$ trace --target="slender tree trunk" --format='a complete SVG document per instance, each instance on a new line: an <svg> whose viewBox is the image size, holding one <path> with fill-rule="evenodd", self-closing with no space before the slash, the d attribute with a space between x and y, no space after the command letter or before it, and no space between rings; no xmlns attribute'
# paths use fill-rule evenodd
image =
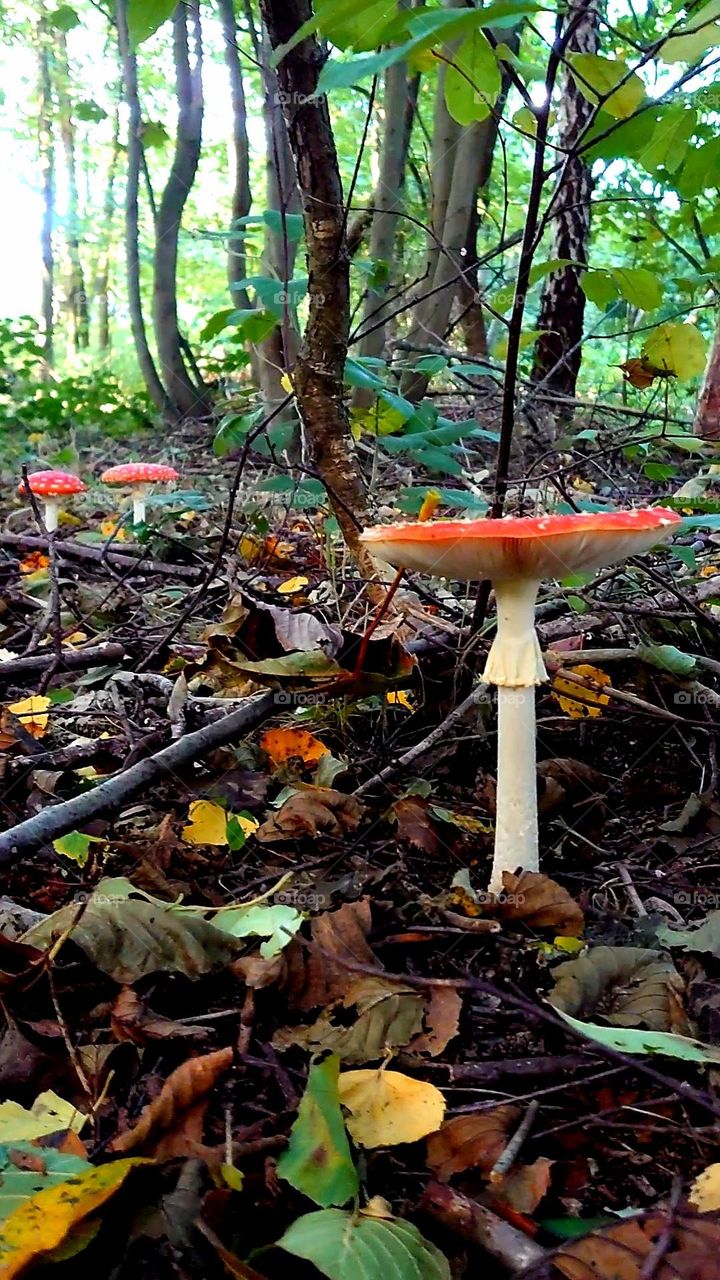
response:
<svg viewBox="0 0 720 1280"><path fill-rule="evenodd" d="M457 296L461 309L459 322L466 350L470 356L485 357L488 353L488 340L483 306L479 299L480 293L478 237L481 221L476 202L472 212L465 253L465 273L458 286Z"/></svg>
<svg viewBox="0 0 720 1280"><path fill-rule="evenodd" d="M69 89L70 77L66 37L64 32L58 31L56 35L58 114L60 133L65 159L67 189L66 242L68 267L67 284L67 307L72 348L77 352L89 346L89 325L88 302L81 253L81 230L80 207L77 174L75 128Z"/></svg>
<svg viewBox="0 0 720 1280"><path fill-rule="evenodd" d="M242 68L237 45L238 34L233 0L218 0L231 93L232 111L232 135L234 167L231 232L227 263L228 281L231 287L244 279L247 273L246 269L245 236L247 228L241 228L242 238L234 238L232 234L238 220L247 216L250 212L252 202L246 96ZM246 290L233 289L233 299L240 308L249 309L249 298Z"/></svg>
<svg viewBox="0 0 720 1280"><path fill-rule="evenodd" d="M157 210L154 267L153 318L156 344L164 382L171 400L185 417L204 416L209 410L207 389L193 381L184 356L178 321L177 300L177 267L179 235L183 211L197 171L201 147L203 111L202 66L202 39L200 21L199 0L182 0L174 12L173 20L178 118L175 151L170 173ZM191 66L187 22L189 16L194 32L194 59Z"/></svg>
<svg viewBox="0 0 720 1280"><path fill-rule="evenodd" d="M101 232L94 286L94 292L98 308L97 333L98 348L102 351L107 351L111 346L109 295L110 271L110 260L116 207L115 188L120 151L120 122L119 101L123 86L120 86L113 121L113 137L110 158L107 173Z"/></svg>
<svg viewBox="0 0 720 1280"><path fill-rule="evenodd" d="M36 42L38 66L38 93L39 103L38 126L38 147L41 178L43 211L41 228L42 284L41 310L43 330L43 348L45 364L48 369L52 367L54 359L54 281L55 267L53 234L55 223L55 160L53 130L53 100L49 58L43 24L41 19L36 30Z"/></svg>
<svg viewBox="0 0 720 1280"><path fill-rule="evenodd" d="M364 576L373 577L376 567L359 542L357 521L364 521L366 511L363 479L355 454L344 397L343 381L350 326L350 283L343 195L337 154L326 97L315 96L323 55L315 37L307 37L279 63L278 75L289 136L303 198L309 280L309 319L297 360L294 377L295 393L317 474L325 485L342 533ZM310 0L260 0L261 10L273 49L286 42L312 15Z"/></svg>
<svg viewBox="0 0 720 1280"><path fill-rule="evenodd" d="M140 369L149 394L156 407L170 420L177 420L178 414L175 405L170 401L158 373L149 345L143 315L139 247L139 183L142 160L142 119L138 91L136 58L130 47L127 20L128 0L116 0L116 17L125 96L128 109L127 158L125 214L126 261L128 300L133 337Z"/></svg>
<svg viewBox="0 0 720 1280"><path fill-rule="evenodd" d="M535 346L532 380L566 396L573 397L581 364L585 298L580 282L582 267L568 266L547 277L542 293L536 328L542 331ZM551 258L562 258L586 265L590 242L592 182L591 170L581 156L571 156L566 163L562 178L562 187L555 205ZM585 128L594 110L568 71L565 75L559 112L558 142L562 152L571 149ZM596 0L569 0L566 23L577 23L568 43L568 52L596 53L598 45Z"/></svg>
<svg viewBox="0 0 720 1280"><path fill-rule="evenodd" d="M380 357L384 353L386 340L385 319L389 308L388 297L393 276L392 265L398 218L402 203L406 169L417 98L418 83L416 77L409 83L406 62L400 62L387 69L383 99L384 119L379 180L374 196L370 248L373 271L383 273L377 283L367 289L363 311L362 328L369 331L360 343L360 355L367 357ZM365 388L355 388L352 405L357 408L367 408L373 403L373 393Z"/></svg>
<svg viewBox="0 0 720 1280"><path fill-rule="evenodd" d="M703 439L713 441L720 440L720 318L718 321L712 347L696 409L694 428L695 434Z"/></svg>

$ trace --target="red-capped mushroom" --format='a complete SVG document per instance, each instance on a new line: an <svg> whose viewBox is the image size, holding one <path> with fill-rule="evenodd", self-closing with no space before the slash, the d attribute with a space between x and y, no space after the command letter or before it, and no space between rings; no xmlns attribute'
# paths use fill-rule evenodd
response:
<svg viewBox="0 0 720 1280"><path fill-rule="evenodd" d="M101 476L101 481L106 484L130 489L133 500L133 525L143 524L146 518L146 501L152 486L159 483L168 483L180 479L179 473L172 467L160 464L144 463L129 463L110 467Z"/></svg>
<svg viewBox="0 0 720 1280"><path fill-rule="evenodd" d="M623 511L462 521L412 522L366 529L360 539L371 553L387 563L457 580L491 579L495 589L498 630L488 657L483 680L498 687L498 759L495 850L490 890L502 892L504 871L538 870L538 844L534 686L548 679L534 627L535 603L541 580L600 568L645 551L674 532L681 518L671 510L655 508Z"/></svg>
<svg viewBox="0 0 720 1280"><path fill-rule="evenodd" d="M85 491L87 486L76 475L58 470L44 470L28 475L28 487L33 494L43 502L43 517L46 530L50 533L55 532L58 526L58 517L61 504L60 499ZM23 495L28 494L24 478L18 486L18 492Z"/></svg>

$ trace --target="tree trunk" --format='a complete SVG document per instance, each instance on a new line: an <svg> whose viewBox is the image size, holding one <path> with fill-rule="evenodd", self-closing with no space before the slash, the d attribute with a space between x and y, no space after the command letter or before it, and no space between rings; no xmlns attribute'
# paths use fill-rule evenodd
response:
<svg viewBox="0 0 720 1280"><path fill-rule="evenodd" d="M49 59L42 19L36 29L36 42L38 65L38 93L39 103L38 126L38 147L41 178L43 211L41 228L42 284L41 310L43 330L43 348L45 364L48 369L52 367L54 359L54 273L55 269L53 235L55 220L55 163L53 129L53 99Z"/></svg>
<svg viewBox="0 0 720 1280"><path fill-rule="evenodd" d="M77 176L75 132L69 88L70 84L70 73L65 32L57 31L56 36L58 115L60 133L65 159L67 190L67 210L65 224L68 267L67 284L67 305L71 343L75 352L89 347L89 325L88 302L80 248L81 240L80 206Z"/></svg>
<svg viewBox="0 0 720 1280"><path fill-rule="evenodd" d="M317 474L325 485L344 538L365 577L375 576L375 564L359 542L358 522L364 521L366 514L364 483L354 450L345 400L343 382L350 327L350 283L343 196L336 148L326 98L315 95L323 55L313 35L305 39L279 63L278 76L290 140L303 198L309 280L309 319L298 356L294 378L296 397ZM273 50L286 42L312 15L310 0L259 0Z"/></svg>
<svg viewBox="0 0 720 1280"><path fill-rule="evenodd" d="M170 420L178 420L177 410L166 394L150 350L143 316L139 248L139 183L142 160L142 122L137 79L137 59L130 47L127 20L128 0L116 0L116 16L126 104L128 108L127 159L125 210L125 228L128 301L133 337L140 369L149 394L156 407Z"/></svg>
<svg viewBox="0 0 720 1280"><path fill-rule="evenodd" d="M245 236L248 228L241 228L241 238L234 238L237 220L249 215L252 203L247 122L247 110L243 74L237 44L238 33L233 0L218 0L225 50L225 58L230 83L232 110L232 137L234 164L234 181L231 208L232 212L231 231L227 263L228 281L231 288L246 277ZM250 305L247 290L233 289L233 300L239 308L248 309Z"/></svg>
<svg viewBox="0 0 720 1280"><path fill-rule="evenodd" d="M386 70L383 100L384 118L379 179L373 201L370 253L374 271L383 273L377 283L367 289L363 308L362 329L368 331L360 344L360 355L367 357L380 357L384 354L386 338L385 317L390 308L389 295L393 276L392 265L399 211L401 207L418 87L417 77L408 82L407 63L401 61ZM368 388L356 388L353 395L354 408L368 408L375 398Z"/></svg>
<svg viewBox="0 0 720 1280"><path fill-rule="evenodd" d="M178 112L176 144L171 170L158 207L155 231L153 318L156 345L169 398L185 417L205 416L209 409L206 388L193 381L183 354L183 345L179 330L177 306L177 271L178 245L182 214L197 171L201 147L203 111L202 64L202 39L200 23L199 0L183 0L173 14L174 50ZM188 15L192 21L194 32L194 60L191 66L187 24Z"/></svg>
<svg viewBox="0 0 720 1280"><path fill-rule="evenodd" d="M702 439L713 441L720 440L720 318L715 332L711 353L706 369L695 415L694 433Z"/></svg>
<svg viewBox="0 0 720 1280"><path fill-rule="evenodd" d="M97 325L97 339L99 351L107 351L111 346L109 301L110 259L116 208L115 187L120 151L120 125L119 100L123 86L120 86L114 115L112 147L107 173L101 233L94 284L94 292L97 303L98 314Z"/></svg>
<svg viewBox="0 0 720 1280"><path fill-rule="evenodd" d="M542 294L536 327L543 331L535 346L532 380L569 397L574 396L582 358L582 341L585 306L585 296L580 283L582 267L568 266L546 278ZM592 181L591 170L582 157L571 155L564 166L553 221L553 246L549 256L586 264L590 241ZM566 71L559 110L558 144L562 152L572 148L590 120L595 107L581 94L572 76ZM566 23L577 23L568 43L568 52L596 53L598 45L597 25L598 15L595 0L569 0Z"/></svg>

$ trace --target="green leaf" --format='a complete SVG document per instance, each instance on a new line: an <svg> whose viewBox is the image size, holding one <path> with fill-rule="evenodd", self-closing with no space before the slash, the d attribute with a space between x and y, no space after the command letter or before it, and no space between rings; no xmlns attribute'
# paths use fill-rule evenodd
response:
<svg viewBox="0 0 720 1280"><path fill-rule="evenodd" d="M128 29L131 45L134 50L155 32L173 13L176 6L176 0L128 0Z"/></svg>
<svg viewBox="0 0 720 1280"><path fill-rule="evenodd" d="M260 948L260 955L264 958L271 958L281 953L298 931L303 922L303 915L293 907L283 904L271 904L260 903L220 910L213 918L212 923L216 930L233 938L260 937L265 939Z"/></svg>
<svg viewBox="0 0 720 1280"><path fill-rule="evenodd" d="M80 25L80 19L75 9L68 5L64 4L59 6L56 10L49 12L44 19L46 25L52 29L63 32L67 32Z"/></svg>
<svg viewBox="0 0 720 1280"><path fill-rule="evenodd" d="M608 271L600 270L590 270L583 273L580 284L588 300L603 310L618 298L619 292L618 284Z"/></svg>
<svg viewBox="0 0 720 1280"><path fill-rule="evenodd" d="M670 928L667 924L659 926L657 933L658 940L665 946L695 953L705 953L720 957L720 911L712 911L697 928L686 930ZM683 896L676 893L675 898L682 906ZM695 895L688 892L687 899L689 904Z"/></svg>
<svg viewBox="0 0 720 1280"><path fill-rule="evenodd" d="M96 123L106 119L108 114L105 110L93 101L82 101L75 104L74 111L75 116L78 120Z"/></svg>
<svg viewBox="0 0 720 1280"><path fill-rule="evenodd" d="M676 34L667 39L660 48L658 56L662 61L670 64L678 62L694 62L702 57L707 51L720 43L720 28L715 20L720 19L720 0L711 0L703 8L692 13Z"/></svg>
<svg viewBox="0 0 720 1280"><path fill-rule="evenodd" d="M444 371L448 366L448 359L441 355L427 355L421 357L414 362L414 368L419 371L426 372L430 377Z"/></svg>
<svg viewBox="0 0 720 1280"><path fill-rule="evenodd" d="M87 835L77 831L73 831L53 841L53 847L58 854L69 858L82 867L86 865L92 844L97 843L102 844L106 843L101 838Z"/></svg>
<svg viewBox="0 0 720 1280"><path fill-rule="evenodd" d="M684 678L692 677L696 670L697 664L695 658L672 645L668 644L662 645L639 643L636 651L639 658L644 662L659 669Z"/></svg>
<svg viewBox="0 0 720 1280"><path fill-rule="evenodd" d="M445 100L448 112L454 120L464 126L487 118L501 90L501 74L496 56L487 38L481 30L477 29L469 34L455 53L447 70L445 84Z"/></svg>
<svg viewBox="0 0 720 1280"><path fill-rule="evenodd" d="M647 338L641 352L652 366L659 369L675 374L680 381L686 381L700 375L704 371L707 351L707 341L693 323L668 322L658 326ZM669 443L678 443L669 439Z"/></svg>
<svg viewBox="0 0 720 1280"><path fill-rule="evenodd" d="M241 445L250 431L259 423L263 415L263 410L259 409L243 415L228 414L222 421L213 441L213 450L216 456L223 457L237 448Z"/></svg>
<svg viewBox="0 0 720 1280"><path fill-rule="evenodd" d="M324 1208L344 1205L359 1193L359 1178L353 1162L338 1095L339 1057L332 1055L324 1061L311 1067L307 1083L290 1136L289 1146L277 1163L277 1173L296 1189Z"/></svg>
<svg viewBox="0 0 720 1280"><path fill-rule="evenodd" d="M531 270L528 284L532 285L541 279L562 269L567 266L580 266L583 264L575 263L572 259L557 258L539 262L534 264Z"/></svg>
<svg viewBox="0 0 720 1280"><path fill-rule="evenodd" d="M598 103L602 98L604 110L615 119L626 119L632 116L645 96L645 89L642 81L636 73L630 73L626 63L620 59L611 60L596 54L571 52L566 55L568 63L577 74L576 79L579 91L589 102Z"/></svg>
<svg viewBox="0 0 720 1280"><path fill-rule="evenodd" d="M314 6L314 16L306 21L283 46L278 47L273 56L273 65L277 66L289 52L308 36L319 30L335 46L342 49L353 47L375 48L384 43L387 30L394 23L397 5L387 0L318 0Z"/></svg>
<svg viewBox="0 0 720 1280"><path fill-rule="evenodd" d="M304 218L302 214L285 212L274 210L265 210L262 215L262 220L268 227L279 235L287 238L290 243L296 243L301 239L304 232Z"/></svg>
<svg viewBox="0 0 720 1280"><path fill-rule="evenodd" d="M689 141L696 127L698 114L692 109L688 110L683 103L670 106L656 126L649 142L640 153L638 157L640 164L652 174L662 166L671 173L675 172L683 162L687 154Z"/></svg>
<svg viewBox="0 0 720 1280"><path fill-rule="evenodd" d="M0 1223L27 1200L45 1188L65 1181L90 1167L89 1162L82 1157L62 1153L51 1147L42 1148L29 1141L15 1141L0 1147ZM38 1163L45 1167L38 1170Z"/></svg>
<svg viewBox="0 0 720 1280"><path fill-rule="evenodd" d="M215 313L206 323L202 329L199 336L201 341L208 341L213 339L225 328L230 324L232 317L238 313L235 308L228 308Z"/></svg>
<svg viewBox="0 0 720 1280"><path fill-rule="evenodd" d="M720 1063L720 1046L707 1045L697 1040L667 1032L657 1032L626 1028L608 1027L581 1021L561 1011L556 1011L562 1019L589 1039L625 1053L647 1055L657 1054L700 1064Z"/></svg>
<svg viewBox="0 0 720 1280"><path fill-rule="evenodd" d="M616 283L623 297L634 306L638 307L645 311L653 310L662 304L663 298L662 287L658 278L655 274L645 268L636 267L634 268L611 268L610 274Z"/></svg>
<svg viewBox="0 0 720 1280"><path fill-rule="evenodd" d="M700 146L692 148L679 173L677 181L677 189L681 196L690 199L707 189L720 187L720 135Z"/></svg>
<svg viewBox="0 0 720 1280"><path fill-rule="evenodd" d="M170 136L165 126L160 121L147 121L143 124L141 136L144 149L153 148L163 148L170 140Z"/></svg>
<svg viewBox="0 0 720 1280"><path fill-rule="evenodd" d="M331 59L325 63L318 81L317 92L320 96L337 89L350 88L362 79L373 77L405 58L408 46L397 46L374 53L362 53L343 59Z"/></svg>
<svg viewBox="0 0 720 1280"><path fill-rule="evenodd" d="M396 1280L450 1280L450 1269L447 1260L434 1245L427 1241L412 1223L400 1219L389 1220L348 1213L338 1209L326 1209L302 1217L291 1225L277 1244L291 1254L309 1261L330 1280Z"/></svg>

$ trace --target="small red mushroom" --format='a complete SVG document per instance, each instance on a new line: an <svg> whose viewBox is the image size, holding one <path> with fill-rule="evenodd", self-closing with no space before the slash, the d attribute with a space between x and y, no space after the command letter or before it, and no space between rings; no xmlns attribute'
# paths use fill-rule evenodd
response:
<svg viewBox="0 0 720 1280"><path fill-rule="evenodd" d="M43 516L47 533L53 533L58 528L58 516L61 504L59 499L85 491L87 486L75 475L59 470L43 470L29 475L27 487L24 479L19 483L18 492L26 496L28 487L33 494L42 500L44 509Z"/></svg>
<svg viewBox="0 0 720 1280"><path fill-rule="evenodd" d="M174 481L180 478L179 473L172 467L160 464L144 463L128 463L110 467L101 476L101 481L108 485L130 488L133 500L133 525L143 524L146 518L146 501L152 485Z"/></svg>
<svg viewBox="0 0 720 1280"><path fill-rule="evenodd" d="M536 790L535 685L548 679L534 627L535 602L542 578L560 578L612 564L647 550L676 531L681 518L670 509L647 509L464 521L411 522L366 529L360 539L372 554L393 566L414 569L457 580L492 580L496 596L497 629L482 680L498 687L498 755L495 850L490 891L502 892L504 871L538 870L538 831Z"/></svg>

